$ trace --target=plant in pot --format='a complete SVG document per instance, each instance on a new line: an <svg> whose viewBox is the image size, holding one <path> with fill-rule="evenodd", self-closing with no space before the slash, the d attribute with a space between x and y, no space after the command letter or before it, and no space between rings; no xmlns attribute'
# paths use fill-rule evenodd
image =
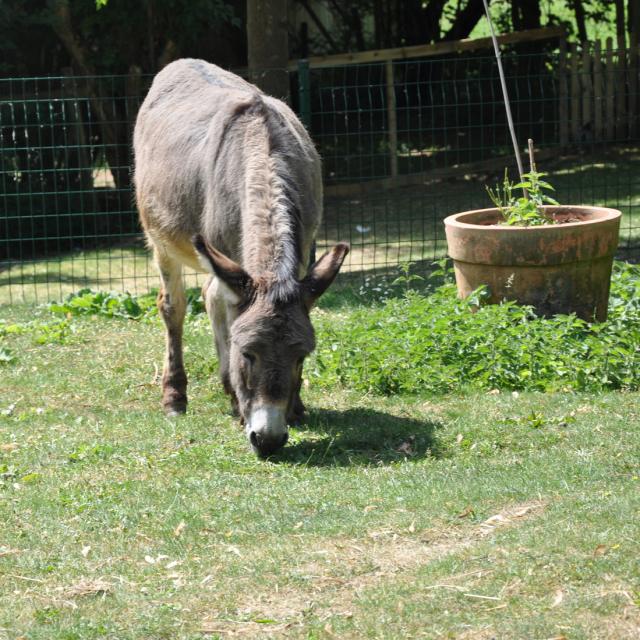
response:
<svg viewBox="0 0 640 640"><path fill-rule="evenodd" d="M621 212L605 207L560 205L544 192L551 187L536 170L530 141L531 170L519 184L511 185L506 174L502 189L488 190L496 207L458 213L444 219L449 254L453 259L458 293L463 298L484 284L488 289L487 302L495 303L506 299L533 306L538 315L548 316L560 313L573 313L587 321L605 321L607 314L610 280L614 254L617 248ZM513 192L520 187L524 194L518 198Z"/></svg>
<svg viewBox="0 0 640 640"><path fill-rule="evenodd" d="M533 152L533 141L529 140L530 173L523 172L500 54L486 0L483 1L495 50L509 128L521 181L513 186L506 175L502 189L488 190L496 207L463 212L447 217L444 221L449 254L453 259L459 297L465 297L484 284L488 290L487 303L509 300L534 307L537 315L574 314L587 321L606 321L613 256L617 248L621 213L616 210L602 207L561 205L544 193L550 186L536 170ZM524 190L520 198L513 194L518 187Z"/></svg>

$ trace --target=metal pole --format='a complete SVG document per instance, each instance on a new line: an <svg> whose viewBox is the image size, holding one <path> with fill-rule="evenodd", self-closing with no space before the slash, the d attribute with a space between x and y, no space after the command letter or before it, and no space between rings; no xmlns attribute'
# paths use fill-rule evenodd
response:
<svg viewBox="0 0 640 640"><path fill-rule="evenodd" d="M299 115L302 122L306 129L311 133L311 126L312 122L311 113L311 94L309 64L308 59L298 59L298 87L299 109ZM316 261L316 240L314 240L311 247L309 265L310 268Z"/></svg>
<svg viewBox="0 0 640 640"><path fill-rule="evenodd" d="M301 121L310 132L311 129L311 107L310 84L309 63L307 59L300 59L298 62L298 81L299 103L299 113Z"/></svg>
<svg viewBox="0 0 640 640"><path fill-rule="evenodd" d="M519 173L521 181L524 172L512 117L509 98L502 64L500 51L494 29L490 14L487 0L483 0L486 15L489 25L497 62L502 89L506 112L510 132ZM526 197L526 189L525 194Z"/></svg>

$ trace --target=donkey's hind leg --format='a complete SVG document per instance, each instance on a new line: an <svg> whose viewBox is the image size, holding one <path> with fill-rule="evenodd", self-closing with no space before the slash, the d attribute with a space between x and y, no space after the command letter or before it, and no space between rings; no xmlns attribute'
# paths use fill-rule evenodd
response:
<svg viewBox="0 0 640 640"><path fill-rule="evenodd" d="M157 305L166 328L166 345L162 381L162 405L166 415L175 415L187 412L187 377L184 369L182 344L183 328L186 306L186 300L182 278L182 268L180 263L156 247L154 254L155 260L160 273L162 284L157 300Z"/></svg>

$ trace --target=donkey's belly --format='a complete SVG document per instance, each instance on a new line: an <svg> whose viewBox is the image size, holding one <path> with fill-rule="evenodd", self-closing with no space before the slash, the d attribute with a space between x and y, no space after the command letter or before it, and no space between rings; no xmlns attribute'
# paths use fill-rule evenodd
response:
<svg viewBox="0 0 640 640"><path fill-rule="evenodd" d="M164 233L156 229L149 229L146 233L151 245L158 251L176 261L197 271L202 271L203 267L194 248L190 238L185 236L181 237L175 237Z"/></svg>

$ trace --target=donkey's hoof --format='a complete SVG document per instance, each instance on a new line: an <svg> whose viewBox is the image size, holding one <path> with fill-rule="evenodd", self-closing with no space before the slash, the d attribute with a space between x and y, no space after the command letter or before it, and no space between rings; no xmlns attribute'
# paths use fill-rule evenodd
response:
<svg viewBox="0 0 640 640"><path fill-rule="evenodd" d="M291 413L287 417L287 423L293 426L297 426L304 423L306 415L306 408L298 394L298 396L291 407Z"/></svg>
<svg viewBox="0 0 640 640"><path fill-rule="evenodd" d="M187 410L187 401L174 401L172 402L167 402L163 403L163 408L164 412L167 417L176 417L185 414Z"/></svg>
<svg viewBox="0 0 640 640"><path fill-rule="evenodd" d="M241 415L236 395L232 392L230 395L230 400L228 414L235 418L241 418Z"/></svg>
<svg viewBox="0 0 640 640"><path fill-rule="evenodd" d="M287 423L292 426L298 426L304 423L306 416L306 411L296 412L291 415L287 417Z"/></svg>

